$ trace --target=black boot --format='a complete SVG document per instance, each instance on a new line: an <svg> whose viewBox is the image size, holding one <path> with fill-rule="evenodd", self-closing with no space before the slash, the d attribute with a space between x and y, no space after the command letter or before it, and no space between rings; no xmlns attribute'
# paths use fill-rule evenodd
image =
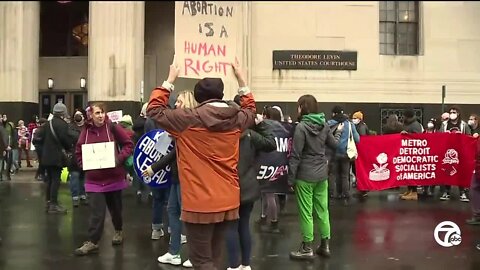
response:
<svg viewBox="0 0 480 270"><path fill-rule="evenodd" d="M281 233L278 225L278 221L270 221L272 222L268 225L265 225L261 227L261 232L266 233L270 233L277 234Z"/></svg>
<svg viewBox="0 0 480 270"><path fill-rule="evenodd" d="M261 216L260 219L259 219L255 221L256 225L261 227L267 224L267 217L265 216L266 217Z"/></svg>
<svg viewBox="0 0 480 270"><path fill-rule="evenodd" d="M322 239L321 242L320 246L317 248L316 253L321 256L324 257L330 257L331 255L329 245L329 239Z"/></svg>
<svg viewBox="0 0 480 270"><path fill-rule="evenodd" d="M312 246L312 242L303 242L298 250L290 253L290 258L294 260L311 260L315 259L315 256L313 252Z"/></svg>

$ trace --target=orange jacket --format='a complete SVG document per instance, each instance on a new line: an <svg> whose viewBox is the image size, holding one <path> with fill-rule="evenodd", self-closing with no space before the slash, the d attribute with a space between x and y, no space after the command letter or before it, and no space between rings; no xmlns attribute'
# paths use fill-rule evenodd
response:
<svg viewBox="0 0 480 270"><path fill-rule="evenodd" d="M177 159L181 189L182 210L190 212L203 213L213 213L222 212L238 208L240 204L240 193L237 167L239 156L239 140L242 132L255 124L255 102L248 88L239 90L241 97L241 109L231 107L223 100L209 100L192 109L168 109L168 100L171 92L163 87L158 87L152 91L147 110L147 115L156 121L157 125L176 137Z"/></svg>

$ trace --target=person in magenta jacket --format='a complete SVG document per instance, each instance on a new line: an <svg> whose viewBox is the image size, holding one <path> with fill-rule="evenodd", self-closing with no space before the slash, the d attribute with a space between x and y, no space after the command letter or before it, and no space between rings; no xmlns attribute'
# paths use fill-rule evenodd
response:
<svg viewBox="0 0 480 270"><path fill-rule="evenodd" d="M112 242L113 245L119 245L123 243L122 226L122 190L128 187L128 183L126 177L126 172L123 165L128 156L132 154L134 145L131 139L125 131L119 125L113 125L106 114L106 106L102 103L94 103L87 114L89 119L85 127L80 134L75 153L79 166L83 169L82 156L82 145L103 142L115 142L116 155L115 153L116 164L115 168L89 170L85 172L85 189L89 196L89 200L91 211L89 224L89 240L79 248L75 250L75 255L80 256L98 252L98 244L101 238L103 231L106 212L106 208L108 208L115 229L115 233Z"/></svg>

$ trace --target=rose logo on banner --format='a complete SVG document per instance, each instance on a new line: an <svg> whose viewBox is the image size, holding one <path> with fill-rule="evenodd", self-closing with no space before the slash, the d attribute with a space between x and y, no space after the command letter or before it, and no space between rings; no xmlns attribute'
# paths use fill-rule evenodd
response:
<svg viewBox="0 0 480 270"><path fill-rule="evenodd" d="M390 170L387 168L388 164L388 156L386 153L382 153L377 156L377 162L378 162L380 166L378 166L374 164L373 163L374 169L370 171L369 175L369 179L373 181L384 181L389 179L390 177Z"/></svg>
<svg viewBox="0 0 480 270"><path fill-rule="evenodd" d="M442 162L444 162L441 164L448 164L450 165L455 164L459 164L458 152L456 150L452 149L448 149L446 153L445 152L445 157ZM453 166L451 166L451 170L448 171L448 174L451 176L455 175L457 173L457 169ZM447 169L444 169L444 171L447 171Z"/></svg>
<svg viewBox="0 0 480 270"><path fill-rule="evenodd" d="M459 245L462 241L460 229L456 223L449 221L444 221L439 224L436 227L434 231L434 238L435 240L440 246L445 247L450 247ZM440 233L445 233L445 234L442 240L440 237Z"/></svg>
<svg viewBox="0 0 480 270"><path fill-rule="evenodd" d="M157 172L151 177L144 177L142 174L143 171L169 153L173 148L172 140L166 131L160 129L156 129L144 134L139 140L134 151L134 166L135 172L139 178L143 180L143 182L152 187L166 188L170 185L171 171L170 165L165 168Z"/></svg>

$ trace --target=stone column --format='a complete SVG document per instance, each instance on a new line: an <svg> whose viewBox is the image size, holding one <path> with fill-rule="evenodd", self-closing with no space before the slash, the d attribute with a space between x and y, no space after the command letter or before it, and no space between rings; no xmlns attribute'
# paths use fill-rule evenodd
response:
<svg viewBox="0 0 480 270"><path fill-rule="evenodd" d="M17 121L22 118L27 124L33 115L38 113L38 77L40 14L40 2L0 2L0 94L0 113L7 114L10 121Z"/></svg>
<svg viewBox="0 0 480 270"><path fill-rule="evenodd" d="M89 101L106 101L109 110L116 110L121 109L135 118L140 112L140 93L141 85L144 75L144 37L145 5L143 1L110 2L92 1L89 7L89 24L88 95Z"/></svg>

